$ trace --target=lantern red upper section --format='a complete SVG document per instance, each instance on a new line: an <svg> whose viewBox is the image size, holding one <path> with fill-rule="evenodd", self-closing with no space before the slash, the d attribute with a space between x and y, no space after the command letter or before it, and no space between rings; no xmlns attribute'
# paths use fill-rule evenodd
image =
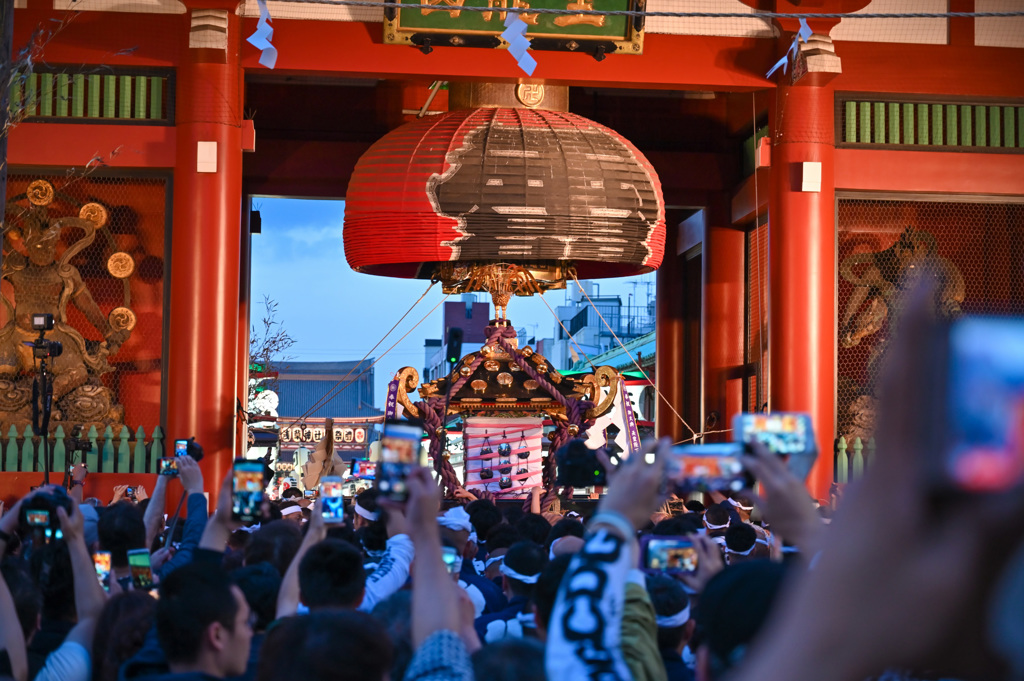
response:
<svg viewBox="0 0 1024 681"><path fill-rule="evenodd" d="M359 159L349 185L345 205L344 240L346 258L354 270L388 276L429 278L438 262L573 263L580 278L616 277L652 271L661 264L665 239L664 202L660 183L650 162L627 140L606 127L571 113L518 109L486 108L456 111L407 124L385 135Z"/></svg>

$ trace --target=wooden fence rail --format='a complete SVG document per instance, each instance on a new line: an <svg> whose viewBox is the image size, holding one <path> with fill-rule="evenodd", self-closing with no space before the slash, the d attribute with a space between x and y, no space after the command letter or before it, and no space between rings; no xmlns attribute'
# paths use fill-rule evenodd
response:
<svg viewBox="0 0 1024 681"><path fill-rule="evenodd" d="M51 473L62 474L68 465L84 461L90 472L117 473L157 473L157 460L164 456L164 434L159 426L154 427L147 441L145 430L140 426L133 433L126 425L116 429L108 426L101 433L94 426L80 438L71 438L59 424L50 440L53 462ZM41 472L45 464L42 438L34 435L29 425L20 434L17 427L12 424L6 434L0 433L0 472Z"/></svg>
<svg viewBox="0 0 1024 681"><path fill-rule="evenodd" d="M834 481L840 483L846 483L854 481L862 476L866 468L874 459L876 446L874 438L869 439L865 444L859 436L851 444L842 436L836 440L834 447Z"/></svg>

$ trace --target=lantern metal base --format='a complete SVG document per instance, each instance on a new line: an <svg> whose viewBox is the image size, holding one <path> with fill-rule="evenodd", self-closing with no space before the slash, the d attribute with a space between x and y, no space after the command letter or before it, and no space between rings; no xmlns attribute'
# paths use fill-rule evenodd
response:
<svg viewBox="0 0 1024 681"><path fill-rule="evenodd" d="M472 292L486 292L491 294L495 307L496 320L507 319L506 310L512 295L529 296L549 290L565 289L566 278L571 275L572 269L566 263L520 265L509 263L440 263L435 271L434 278L441 281L444 293L448 294Z"/></svg>

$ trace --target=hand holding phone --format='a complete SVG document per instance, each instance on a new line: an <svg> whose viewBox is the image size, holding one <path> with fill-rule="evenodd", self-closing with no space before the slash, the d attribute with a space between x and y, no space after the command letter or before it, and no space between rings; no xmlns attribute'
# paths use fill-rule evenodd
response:
<svg viewBox="0 0 1024 681"><path fill-rule="evenodd" d="M442 557L449 574L455 574L461 569L457 548L446 546L442 546Z"/></svg>
<svg viewBox="0 0 1024 681"><path fill-rule="evenodd" d="M424 435L422 426L408 421L390 420L385 422L381 443L381 461L375 481L377 488L392 501L405 502L408 498L408 489L406 479L412 470L425 464L425 458L422 454L422 442Z"/></svg>
<svg viewBox="0 0 1024 681"><path fill-rule="evenodd" d="M686 574L697 572L698 564L698 553L690 538L683 536L668 537L648 536L641 541L641 569L651 573Z"/></svg>
<svg viewBox="0 0 1024 681"><path fill-rule="evenodd" d="M774 412L769 414L753 413L737 414L732 425L738 441L746 445L756 441L764 445L771 453L784 458L791 473L801 481L805 480L818 456L817 447L811 420L809 414L790 412Z"/></svg>
<svg viewBox="0 0 1024 681"><path fill-rule="evenodd" d="M722 443L701 445L676 445L671 448L671 455L666 466L666 483L668 490L680 495L692 492L736 492L753 486L753 477L743 466L744 445L740 443Z"/></svg>
<svg viewBox="0 0 1024 681"><path fill-rule="evenodd" d="M93 554L94 565L98 580L105 590L109 591L109 579L111 568L111 556L110 552L104 551L100 551Z"/></svg>
<svg viewBox="0 0 1024 681"><path fill-rule="evenodd" d="M178 470L177 466L178 460L176 457L166 457L159 460L159 474L167 476L178 476Z"/></svg>
<svg viewBox="0 0 1024 681"><path fill-rule="evenodd" d="M321 513L325 523L340 523L344 521L344 499L342 495L343 489L343 482L339 476L327 476L322 478L320 487Z"/></svg>
<svg viewBox="0 0 1024 681"><path fill-rule="evenodd" d="M132 584L136 590L149 590L153 588L154 584L149 551L146 549L136 549L127 552L129 566L131 574Z"/></svg>
<svg viewBox="0 0 1024 681"><path fill-rule="evenodd" d="M262 461L255 460L237 459L233 465L232 484L232 518L237 521L250 522L254 520L259 516L264 496L264 471Z"/></svg>

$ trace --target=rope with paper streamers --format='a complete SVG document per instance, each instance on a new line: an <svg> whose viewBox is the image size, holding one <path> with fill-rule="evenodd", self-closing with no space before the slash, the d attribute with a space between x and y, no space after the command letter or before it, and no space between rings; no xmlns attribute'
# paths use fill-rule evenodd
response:
<svg viewBox="0 0 1024 681"><path fill-rule="evenodd" d="M517 60L517 64L528 76L532 76L537 64L536 60L528 52L531 42L525 36L528 27L518 13L508 13L505 22L506 29L500 36L509 44L508 51Z"/></svg>
<svg viewBox="0 0 1024 681"><path fill-rule="evenodd" d="M800 18L799 23L800 27L796 35L794 36L790 47L785 55L777 61L767 73L765 78L770 78L780 67L786 75L790 58L796 56L799 52L799 45L801 40L805 43L809 40L813 33L809 27L805 18Z"/></svg>
<svg viewBox="0 0 1024 681"><path fill-rule="evenodd" d="M260 12L256 30L246 41L261 51L261 55L259 59L260 64L270 69L274 69L277 61L278 51L270 42L273 35L273 29L270 24L271 18L266 0L257 0Z"/></svg>

